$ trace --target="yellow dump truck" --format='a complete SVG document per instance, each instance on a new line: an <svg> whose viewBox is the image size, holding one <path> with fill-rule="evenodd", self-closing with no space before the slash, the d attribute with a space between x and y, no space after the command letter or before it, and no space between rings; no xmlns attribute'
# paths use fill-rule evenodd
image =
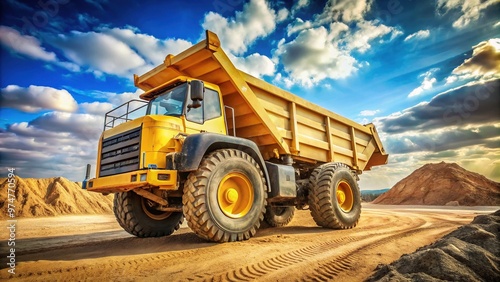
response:
<svg viewBox="0 0 500 282"><path fill-rule="evenodd" d="M89 179L89 164L83 189L104 194L115 193L114 212L119 223L127 232L139 237L167 236L177 230L185 218L190 228L200 237L210 241L221 242L246 240L254 235L264 219L272 226L283 226L289 223L296 209L310 209L313 218L319 226L330 228L353 228L357 223L361 213L360 193L357 183L357 175L373 166L386 164L388 158L373 124L362 125L311 103L297 96L237 69L222 49L217 35L207 30L205 40L176 55L167 55L163 63L141 76L134 75L135 85L145 91L138 100L133 100L107 113L104 128L99 144L95 179Z"/></svg>

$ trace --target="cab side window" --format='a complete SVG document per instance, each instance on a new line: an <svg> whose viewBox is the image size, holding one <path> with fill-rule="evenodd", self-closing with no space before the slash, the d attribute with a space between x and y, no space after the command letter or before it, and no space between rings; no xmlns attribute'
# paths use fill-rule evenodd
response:
<svg viewBox="0 0 500 282"><path fill-rule="evenodd" d="M204 111L204 118L205 120L209 120L218 117L222 115L221 110L220 101L218 92L215 91L210 89L206 89L204 97L203 105Z"/></svg>
<svg viewBox="0 0 500 282"><path fill-rule="evenodd" d="M202 102L202 107L196 108L189 108L186 116L187 120L201 124L205 123L204 121L216 118L222 115L219 95L216 91L206 88L204 94L204 98Z"/></svg>
<svg viewBox="0 0 500 282"><path fill-rule="evenodd" d="M201 124L203 124L203 104L202 107L196 108L189 108L188 107L186 116L187 120ZM204 102L205 101L201 102L204 103Z"/></svg>

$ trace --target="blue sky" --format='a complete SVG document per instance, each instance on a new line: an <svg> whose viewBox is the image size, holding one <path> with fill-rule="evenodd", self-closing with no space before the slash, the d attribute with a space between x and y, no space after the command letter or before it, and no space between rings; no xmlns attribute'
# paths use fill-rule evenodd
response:
<svg viewBox="0 0 500 282"><path fill-rule="evenodd" d="M1 2L0 46L0 84L1 91L0 164L2 168L15 167L21 177L46 177L63 176L75 181L83 180L86 163L95 164L97 141L101 132L104 113L141 93L133 85L132 74L141 74L161 63L168 53L176 54L203 38L205 28L217 33L225 50L238 68L342 115L361 123L375 123L391 156L388 165L375 168L361 176L361 189L388 188L420 166L429 162L456 162L468 169L482 174L493 180L500 181L500 100L499 96L500 66L500 0L448 0L426 1L396 0L267 1L263 0L168 1L46 0L34 1L6 0Z"/></svg>

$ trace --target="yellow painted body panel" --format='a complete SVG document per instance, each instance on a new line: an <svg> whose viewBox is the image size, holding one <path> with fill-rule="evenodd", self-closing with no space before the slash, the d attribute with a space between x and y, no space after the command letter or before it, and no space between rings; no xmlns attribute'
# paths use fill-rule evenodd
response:
<svg viewBox="0 0 500 282"><path fill-rule="evenodd" d="M124 192L138 188L148 186L156 186L163 190L177 190L177 171L173 170L139 170L136 171L124 173L103 177L96 178L89 180L87 191L106 193ZM157 175L169 175L168 180L159 180ZM146 174L146 180L141 181L141 174ZM134 175L135 177L135 181L131 180Z"/></svg>
<svg viewBox="0 0 500 282"><path fill-rule="evenodd" d="M252 76L237 69L224 52L216 35L207 30L207 39L176 55L168 55L163 63L143 75L134 77L135 85L145 91L149 91L167 82L183 77L202 80L208 85L219 88L223 97L223 104L235 109L235 124L236 136L250 139L256 143L265 159L269 159L279 154L290 154L296 162L313 165L326 162L343 162L360 171L369 169L373 166L385 164L388 157L373 124L362 125L305 100L291 93ZM232 116L228 116L228 132L232 132ZM193 126L189 133L194 132L205 128ZM216 127L223 126L220 122L212 126Z"/></svg>

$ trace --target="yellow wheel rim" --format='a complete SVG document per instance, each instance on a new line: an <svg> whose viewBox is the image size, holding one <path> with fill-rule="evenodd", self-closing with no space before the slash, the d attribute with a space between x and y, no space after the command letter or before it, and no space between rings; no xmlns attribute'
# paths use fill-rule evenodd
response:
<svg viewBox="0 0 500 282"><path fill-rule="evenodd" d="M142 198L141 201L142 208L145 214L152 219L157 220L163 220L167 218L171 215L171 212L166 212L157 210L152 207L148 205L148 200L144 198Z"/></svg>
<svg viewBox="0 0 500 282"><path fill-rule="evenodd" d="M240 218L246 215L251 209L254 199L254 193L249 180L244 174L237 172L233 172L226 175L221 181L219 185L217 194L219 206L222 212L227 216L231 218Z"/></svg>
<svg viewBox="0 0 500 282"><path fill-rule="evenodd" d="M342 211L347 212L351 211L353 206L354 200L354 198L351 186L346 181L342 181L337 184L336 194L337 202L340 207Z"/></svg>

